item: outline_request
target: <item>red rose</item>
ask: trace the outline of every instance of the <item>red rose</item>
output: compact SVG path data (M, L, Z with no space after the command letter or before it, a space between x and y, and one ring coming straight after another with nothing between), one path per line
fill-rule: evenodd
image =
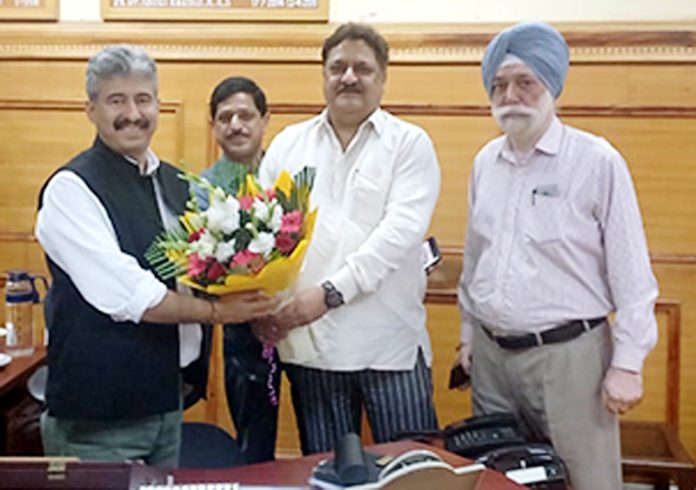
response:
M290 254L295 247L296 243L296 239L292 235L288 233L279 233L276 237L276 248L282 253L286 254Z
M204 228L200 228L200 229L190 234L188 238L188 243L192 243L196 241L205 233L205 229Z
M207 277L209 281L214 282L219 278L225 274L225 269L223 265L216 261L214 261L211 265L207 272Z

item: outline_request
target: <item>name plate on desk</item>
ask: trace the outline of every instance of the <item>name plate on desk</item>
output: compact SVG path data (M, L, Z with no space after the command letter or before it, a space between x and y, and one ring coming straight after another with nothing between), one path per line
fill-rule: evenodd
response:
M195 21L295 21L326 22L328 18L328 0L101 0L102 16L104 20L144 20L157 21L162 20Z
M32 490L57 489L92 490L138 490L141 486L165 483L167 479L164 470L148 467L141 463L131 462L110 463L106 462L83 462L70 458L0 458L0 489Z

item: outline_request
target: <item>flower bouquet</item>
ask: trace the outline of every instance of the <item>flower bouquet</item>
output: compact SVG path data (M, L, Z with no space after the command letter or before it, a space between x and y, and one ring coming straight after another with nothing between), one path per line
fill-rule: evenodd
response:
M317 209L309 210L309 196L313 182L314 170L306 167L293 178L286 172L282 172L271 189L262 189L252 174L242 165L236 165L224 179L225 184L216 186L205 179L189 172L182 174L181 178L191 183L191 196L186 205L187 209L180 218L181 226L164 232L157 237L146 253L146 257L159 277L166 280L175 277L181 283L209 294L220 295L235 292L259 289L268 294L274 294L289 288L299 273L313 229ZM195 191L196 187L207 194L208 205L206 209Z
M314 178L314 168L305 168L292 178L287 172L281 173L272 188L263 190L245 165L235 164L228 167L224 175L215 175L216 180L223 183L215 186L205 179L189 172L182 174L181 178L191 183L191 196L186 205L187 209L179 219L180 226L166 231L156 238L146 252L146 258L153 266L156 274L164 280L175 278L181 283L209 294L215 295L259 289L270 295L289 289L299 273L312 234L317 210L309 210L309 197ZM265 343L261 354L270 366L267 383L271 403L277 406L278 400L273 384L273 377L277 367L274 360L274 346Z

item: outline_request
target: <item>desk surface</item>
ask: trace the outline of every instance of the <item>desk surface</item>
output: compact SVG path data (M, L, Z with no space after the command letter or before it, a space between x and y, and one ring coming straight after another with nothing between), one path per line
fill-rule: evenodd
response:
M44 362L46 354L46 349L42 347L37 349L32 355L14 358L7 366L0 368L0 397L26 381L31 374Z
M180 469L173 472L176 483L213 482L237 482L250 485L287 485L302 486L306 485L312 468L322 459L327 458L327 453L293 459L283 459L272 462L256 464L227 469L194 470L190 469ZM366 449L377 454L398 454L408 450L417 448L428 449L436 452L442 457L444 461L455 467L465 465L471 461L441 449L410 441L404 441L393 443L376 445ZM475 489L480 490L517 490L526 488L509 480L499 473L489 470L485 470Z

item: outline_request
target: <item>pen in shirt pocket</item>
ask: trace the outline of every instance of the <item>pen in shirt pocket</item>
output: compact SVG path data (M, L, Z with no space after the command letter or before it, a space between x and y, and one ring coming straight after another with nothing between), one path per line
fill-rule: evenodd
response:
M556 184L552 184L548 185L543 185L535 187L532 191L531 195L531 199L532 205L536 205L536 196L553 197L557 197L560 195L558 187Z

